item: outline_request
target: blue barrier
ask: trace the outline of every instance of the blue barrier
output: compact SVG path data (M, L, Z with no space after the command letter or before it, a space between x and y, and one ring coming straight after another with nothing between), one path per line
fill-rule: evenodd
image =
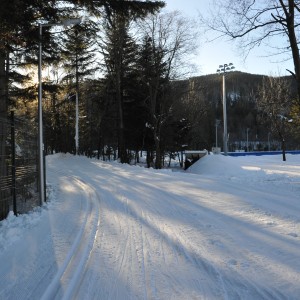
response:
M255 156L272 155L281 155L282 153L282 151L255 151L251 152L228 152L228 156L251 156L249 155ZM287 149L286 154L300 154L300 150L288 150ZM223 155L225 154L223 153L222 153Z

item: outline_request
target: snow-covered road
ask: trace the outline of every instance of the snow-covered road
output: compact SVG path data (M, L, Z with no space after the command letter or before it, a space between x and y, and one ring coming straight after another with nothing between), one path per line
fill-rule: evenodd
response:
M290 156L285 164L280 157L248 157L234 158L219 156L207 156L192 167L189 173L153 170L114 163L105 163L81 157L57 154L47 158L47 179L51 188L51 202L45 207L27 216L10 217L0 225L0 299L300 299L300 157Z

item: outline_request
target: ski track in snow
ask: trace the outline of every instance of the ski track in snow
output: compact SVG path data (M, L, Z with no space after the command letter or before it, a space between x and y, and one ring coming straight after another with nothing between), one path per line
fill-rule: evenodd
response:
M0 299L70 299L76 286L80 280L82 271L92 248L96 231L99 223L99 202L92 188L82 180L70 175L67 176L63 171L50 172L49 177L57 177L61 182L61 187L69 192L77 195L74 202L70 201L65 201L57 204L62 206L61 209L62 214L53 220L54 223L58 222L59 226L55 228L55 224L51 224L51 220L47 220L45 226L49 226L43 233L47 235L52 232L51 238L39 235L39 239L30 244L28 249L23 248L16 254L25 258L25 265L13 266L14 272L10 275L16 276L16 282L11 281L12 278L8 278L6 287L1 285L0 294ZM77 224L71 224L67 221L67 217L72 217L71 221ZM73 212L73 214L64 215L66 211ZM48 257L49 253L55 255ZM33 247L37 251L32 251ZM46 214L45 218L50 217ZM77 206L78 210L73 207ZM14 286L18 286L15 290Z
M68 253L64 261L58 270L55 276L51 281L41 299L43 300L62 299L70 299L81 279L82 273L87 262L91 251L93 247L97 230L99 225L99 200L93 189L84 181L73 176L67 176L68 179L71 179L78 184L81 189L85 199L84 216L84 220ZM66 175L61 172L57 172L56 175Z
M56 230L50 237L40 236L39 247L34 244L40 254L38 260L33 260L37 253L28 248L29 259L14 270L8 263L6 277L0 271L0 299L231 299L300 299L300 240L299 165L288 169L289 175L284 167L272 165L264 174L259 166L248 166L248 171L234 172L224 177L217 174L200 175L150 170L113 163L106 163L65 155L48 156L48 180L59 190L56 201L45 212L53 210L60 213L54 220L57 224L46 223L44 232ZM256 172L254 177L248 172Z

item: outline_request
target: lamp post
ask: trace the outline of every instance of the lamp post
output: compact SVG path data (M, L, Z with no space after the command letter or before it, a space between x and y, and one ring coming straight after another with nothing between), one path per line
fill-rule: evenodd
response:
M223 113L224 131L224 135L223 139L224 147L223 145L224 150L224 154L227 155L228 153L228 147L227 124L227 117L226 100L226 96L225 77L226 73L231 71L235 68L234 67L232 63L228 63L230 64L219 65L219 69L216 71L220 74L222 74L223 78Z
M39 162L39 176L40 198L40 206L44 203L46 198L45 181L46 181L45 174L44 155L43 132L43 120L42 97L42 31L43 27L62 26L68 26L78 24L80 24L82 20L81 18L76 18L72 19L65 19L58 23L39 23L39 45L38 68L38 140Z

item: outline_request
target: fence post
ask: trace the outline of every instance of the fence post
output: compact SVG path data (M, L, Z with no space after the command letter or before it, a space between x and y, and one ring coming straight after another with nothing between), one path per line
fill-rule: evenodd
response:
M17 215L16 193L16 170L15 153L16 149L15 144L15 128L14 111L11 111L11 153L12 157L11 164L12 184L12 189L13 207L14 215Z

